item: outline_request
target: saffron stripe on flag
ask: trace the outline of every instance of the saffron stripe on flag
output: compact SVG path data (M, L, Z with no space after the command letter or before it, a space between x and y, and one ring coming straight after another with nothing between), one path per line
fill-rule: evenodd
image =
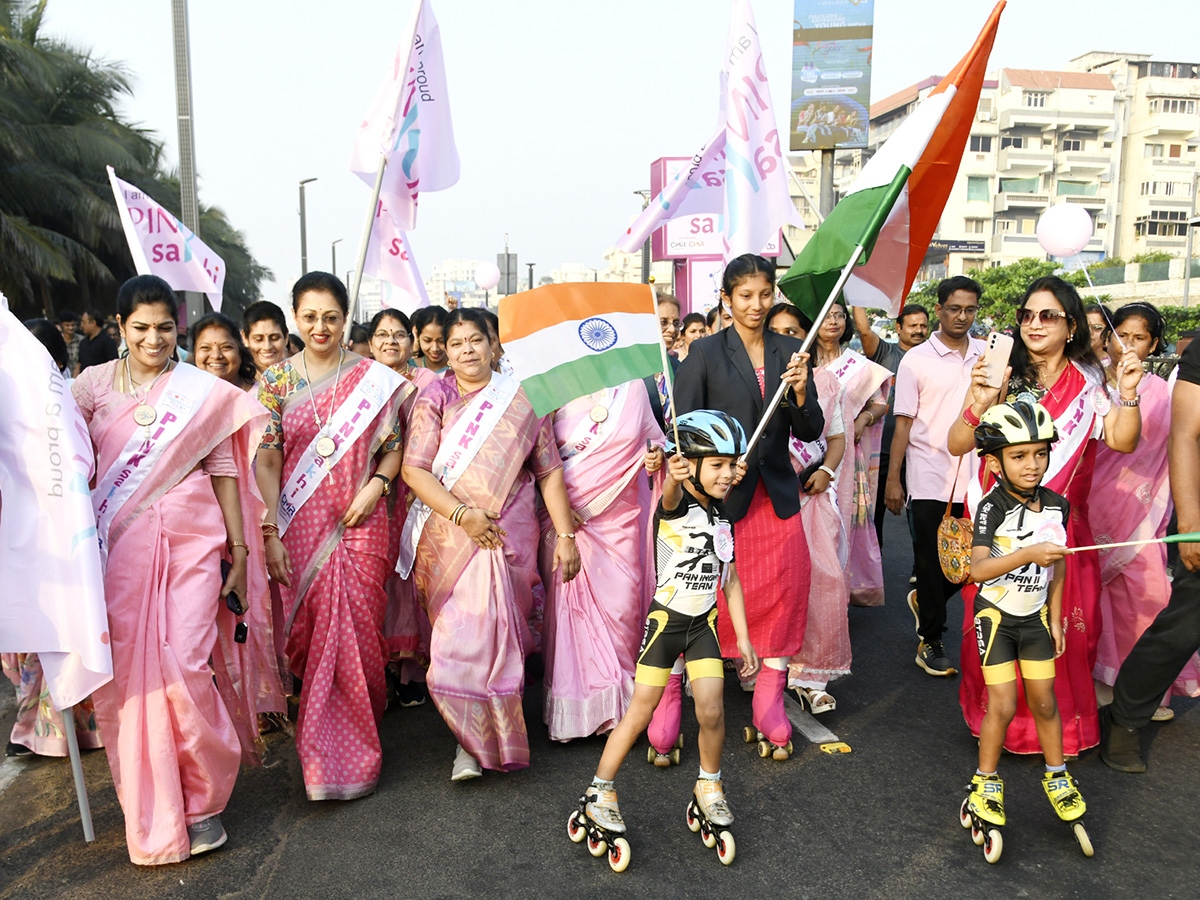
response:
M502 341L506 354L516 367L516 372L522 380L539 375L571 361L599 356L615 350L643 344L657 345L661 339L661 331L657 320L644 311L637 314L624 313L606 314L556 323L522 339ZM612 334L610 345L602 348L590 346L581 335L581 325L598 319L605 334Z
M537 415L543 416L577 398L609 386L645 377L647 373L657 372L662 366L660 350L658 344L638 344L609 351L560 365L539 375L524 379L521 384Z
M499 308L500 338L502 343L509 344L538 331L568 320L583 320L596 316L604 317L616 313L649 314L655 311L647 285L632 283L600 285L583 282L549 285L501 299ZM539 302L530 302L536 297Z

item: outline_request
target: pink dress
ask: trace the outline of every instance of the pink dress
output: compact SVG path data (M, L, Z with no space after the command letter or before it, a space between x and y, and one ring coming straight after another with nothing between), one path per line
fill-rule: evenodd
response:
M211 476L237 477L241 491L257 491L250 473L250 455L266 420L265 410L239 389L200 372L212 381L210 393L130 497L121 503L108 533L105 585L115 677L94 693L96 717L103 735L116 790L125 815L129 858L140 866L178 862L191 855L187 826L221 813L227 804L243 756L255 752L242 744L228 707L239 707L236 719L252 722L255 711L250 693L223 698L214 684L210 656L219 657L218 644L232 632L235 619L218 599L222 581L219 565L227 538L223 516L212 489ZM111 388L119 360L86 369L71 387L97 452L97 473L106 473L124 460L126 447L143 429L133 422L134 398ZM159 409L174 380L169 375L152 389L146 401ZM231 668L222 674L228 683L242 683L246 674ZM236 667L237 659L227 659L217 668Z
M648 439L660 447L664 437L654 418L643 383L636 381L568 403L553 415L555 440L564 462L564 475L571 506L587 521L574 530L583 568L573 581L563 584L561 574L550 571L558 536L544 507L539 511L542 533L540 552L541 575L547 590L544 630L545 670L543 716L553 740L565 741L612 729L620 720L631 698L644 610L654 593L653 566L647 543L653 496L642 467ZM608 417L601 423L593 422L592 411L600 405Z
M534 593L543 591L537 567L538 528L533 485L561 466L549 417L537 417L523 391L519 391L450 492L467 506L500 511L499 525L507 532L502 549L483 550L462 529L436 513L429 517L417 545L414 572L418 596L423 598L432 624L427 682L429 694L459 743L485 768L505 771L529 765L529 745L522 707L525 656L533 644L529 621L534 605ZM431 470L443 438L474 399L475 392L460 397L453 372L420 392L413 412L404 465Z

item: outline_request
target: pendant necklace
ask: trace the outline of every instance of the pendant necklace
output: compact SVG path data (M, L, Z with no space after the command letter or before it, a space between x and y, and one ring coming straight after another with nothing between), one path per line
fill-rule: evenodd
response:
M603 401L607 399L607 391L601 391L589 395L589 398L594 404L589 414L590 420L597 424L601 424L606 421L609 416L609 410ZM601 397L597 400L596 393L600 393Z
M337 448L335 440L328 435L328 427L333 417L337 386L340 380L340 372L345 354L345 348L340 348L340 355L334 385L331 394L329 411L326 422L322 422L318 412L308 373L306 353L301 353L305 380L313 410L314 419L320 436L316 443L315 449L318 455L323 458L327 458L333 455Z
M153 388L159 377L171 368L170 360L158 371L150 381L142 397L138 397L137 390L132 378L128 355L124 361L125 375L129 385L129 393L138 404L134 410L132 416L136 424L146 429L146 437L149 438L149 428L157 419L157 410L146 402Z

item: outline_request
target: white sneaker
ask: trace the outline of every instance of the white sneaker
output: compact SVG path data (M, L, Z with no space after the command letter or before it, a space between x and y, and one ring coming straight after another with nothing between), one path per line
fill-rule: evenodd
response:
M483 771L477 760L472 756L460 745L456 745L456 754L452 769L451 780L456 782L481 777Z

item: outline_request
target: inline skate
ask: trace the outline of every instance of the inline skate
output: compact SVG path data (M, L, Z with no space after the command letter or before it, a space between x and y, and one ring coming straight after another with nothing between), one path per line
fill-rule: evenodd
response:
M704 845L709 848L716 847L719 860L724 865L730 865L735 857L736 847L733 835L727 828L733 823L733 816L726 801L721 781L717 779L698 778L686 812L686 819L689 830L700 833Z
M628 867L630 860L630 850L628 842L624 836L626 828L619 810L615 788L610 781L605 786L590 785L580 799L577 810L572 812L567 823L568 838L575 843L586 841L589 853L595 858L607 854L610 867L616 873L622 872Z
M977 773L973 777L960 807L959 820L964 829L970 829L973 842L978 846L983 846L985 859L990 863L996 863L1000 858L1003 846L1001 828L1006 822L1004 807L1003 780L996 775L981 775Z
M1069 825L1084 855L1090 858L1095 853L1087 832L1082 822L1082 818L1086 811L1086 805L1078 789L1078 781L1067 772L1045 772L1042 781L1043 788L1058 817Z

